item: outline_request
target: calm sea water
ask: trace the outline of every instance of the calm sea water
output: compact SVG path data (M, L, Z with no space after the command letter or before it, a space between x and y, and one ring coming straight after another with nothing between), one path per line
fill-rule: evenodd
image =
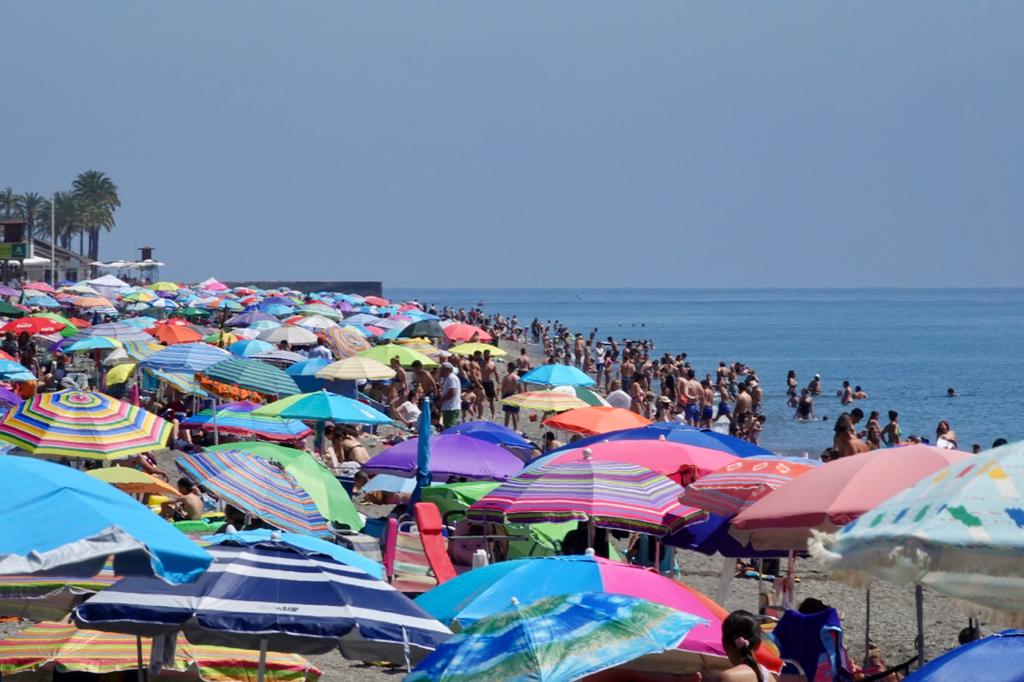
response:
M518 315L521 320L560 320L572 329L585 332L596 327L600 338L652 338L658 352L687 352L699 375L714 370L720 360L745 362L757 369L765 391L766 424L761 443L774 451L819 451L831 443L832 418L843 410L835 393L845 378L863 387L870 399L856 403L867 413L877 408L884 417L889 408L899 411L903 434L921 434L933 439L937 421L947 419L958 433L961 449L977 442L987 449L995 438L1024 439L1024 289L920 290L895 289L833 290L508 289L434 289L392 288L384 292L391 297L468 307L482 300L486 311ZM796 369L801 387L820 372L825 390L814 406L818 416L829 415L829 422L805 423L793 421L793 409L786 407L785 384L787 370ZM944 395L951 386L962 395L951 399Z

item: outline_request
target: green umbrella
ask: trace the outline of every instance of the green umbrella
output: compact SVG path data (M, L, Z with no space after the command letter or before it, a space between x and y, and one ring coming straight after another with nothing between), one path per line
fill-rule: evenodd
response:
M190 306L179 309L178 314L181 316L188 317L195 316L208 317L212 314L211 310L198 308Z
M416 361L421 362L424 367L436 367L437 363L425 355L415 350L396 344L388 344L377 346L361 352L358 355L376 360L386 365L390 365L391 358L398 357L400 364L404 367L410 366Z
M78 333L78 329L72 322L62 315L50 312L40 312L34 316L50 319L66 326L64 328L60 333L62 337L67 338L74 336ZM0 313L5 314L2 310L0 310Z
M282 370L269 364L250 359L231 357L209 366L198 373L210 379L266 395L286 396L298 393L299 389L292 378Z
M0 315L8 317L20 317L25 315L25 311L15 306L6 300L0 299Z
M239 450L272 461L284 468L309 495L317 507L321 515L329 521L344 525L355 531L362 530L364 522L357 512L350 498L335 476L321 463L309 453L299 450L261 441L249 441L247 442L235 442L205 447L206 451L216 451Z

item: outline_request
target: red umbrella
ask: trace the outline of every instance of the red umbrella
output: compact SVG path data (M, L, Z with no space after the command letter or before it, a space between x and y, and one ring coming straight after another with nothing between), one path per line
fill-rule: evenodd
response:
M388 300L383 298L371 295L364 298L365 303L376 306L386 306L390 304Z
M803 474L821 465L821 461L795 457L764 456L740 459L712 472L689 484L680 501L685 504L701 508L718 515L727 517L736 515L770 493Z
M585 435L593 435L632 428L639 428L649 425L652 421L636 413L622 408L606 406L592 406L570 410L549 418L543 422L547 426Z
M455 323L444 328L444 332L450 341L470 341L474 335L478 335L477 340L485 342L491 341L494 338L488 333L482 329L473 325L462 323Z
M24 285L23 289L39 291L47 293L55 293L56 291L52 286L44 282L31 282Z
M38 334L50 334L62 331L66 325L48 318L38 317L27 317L16 320L14 320L0 327L0 332L12 332L14 333L27 332L31 335Z
M833 532L889 498L911 486L932 473L966 457L967 453L918 444L897 448L881 449L844 458L824 465L801 475L767 495L734 518L731 533L741 542L753 544L755 549L764 550L806 549L812 530Z

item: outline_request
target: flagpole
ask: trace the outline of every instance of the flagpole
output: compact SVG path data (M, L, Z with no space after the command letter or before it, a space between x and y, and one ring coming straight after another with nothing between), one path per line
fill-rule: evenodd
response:
M56 263L55 252L56 245L55 242L55 191L51 195L51 208L50 206L51 219L51 286L56 287L56 282L57 282L55 261Z

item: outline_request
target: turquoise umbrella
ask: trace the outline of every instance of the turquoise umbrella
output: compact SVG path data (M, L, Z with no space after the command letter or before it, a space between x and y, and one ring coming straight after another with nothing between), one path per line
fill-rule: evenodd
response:
M121 575L156 575L171 583L194 581L213 561L209 554L133 498L105 482L67 466L30 458L0 455L0 477L4 482L4 495L0 497L0 526L5 530L0 536L0 575L54 572L86 578L98 574L112 554L115 572Z
M253 415L279 416L283 418L317 421L331 421L343 423L378 425L392 423L390 418L369 406L351 398L321 390L315 392L291 396L253 411Z
M963 459L937 472L868 511L833 535L817 535L811 545L812 553L826 561L834 569L858 582L872 577L891 582L924 586L967 603L984 612L1000 612L999 620L1015 624L1024 623L1024 574L1021 569L1024 545L1024 440Z
M583 592L544 598L521 607L512 595L509 609L483 619L447 640L421 662L404 681L409 682L438 682L472 680L541 680L545 682L567 682L630 662L642 656L674 649L693 627L708 622L690 614L637 598L600 592Z
M521 377L520 382L557 386L593 386L596 382L584 372L572 366L559 364L545 364L527 372Z
M210 379L267 395L286 396L296 394L299 390L293 379L282 370L269 364L256 360L233 357L220 361L203 369L198 373Z

